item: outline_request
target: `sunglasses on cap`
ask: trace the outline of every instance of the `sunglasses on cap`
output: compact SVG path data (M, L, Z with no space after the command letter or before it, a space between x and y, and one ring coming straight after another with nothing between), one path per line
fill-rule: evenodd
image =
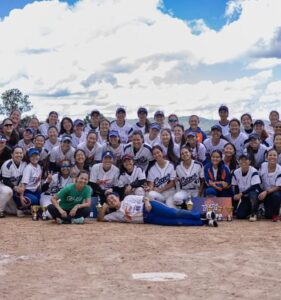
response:
M72 166L68 164L62 164L60 167L62 169L69 168Z

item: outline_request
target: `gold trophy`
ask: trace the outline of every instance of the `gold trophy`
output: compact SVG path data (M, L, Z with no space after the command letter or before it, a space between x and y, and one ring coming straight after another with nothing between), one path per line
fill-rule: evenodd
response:
M102 206L100 202L100 200L98 200L98 202L96 206L97 212L97 217L99 218L102 208Z
M233 207L226 207L227 213L228 213L227 217L227 221L232 221L232 219Z
M38 221L39 217L38 215L38 211L40 208L40 206L38 205L33 205L32 208L32 220L34 221Z
M191 199L191 197L189 197L189 199L187 203L186 202L186 206L187 210L191 211L193 208L193 203Z
M217 212L217 221L223 221L223 217L222 210L223 212L223 207L219 206L218 205Z
M44 206L42 208L43 213L42 211L42 220L45 221L47 220L47 216L46 211L47 213L47 208L48 207Z

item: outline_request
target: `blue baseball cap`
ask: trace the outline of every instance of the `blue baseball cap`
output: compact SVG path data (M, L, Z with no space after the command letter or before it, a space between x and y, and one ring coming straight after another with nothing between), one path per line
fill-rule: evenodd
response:
M118 107L116 110L116 114L121 113L125 113L126 115L126 111L124 107Z
M112 136L116 137L119 137L119 132L115 130L111 130L110 132L109 130L109 137L114 137Z
M35 134L35 130L32 128L27 128L24 130L30 132L33 136Z
M68 134L64 134L61 139L62 144L64 142L68 142L66 141L72 142L72 136Z
M150 123L150 129L155 129L159 131L161 130L161 129L160 125L156 123L152 123L151 125Z
M84 127L84 121L80 119L76 119L74 122L74 126L83 125Z
M195 132L191 131L187 131L185 135L188 136L196 137L197 136Z
M38 149L34 148L30 148L27 153L28 157L31 157L33 155L40 155L40 153Z
M113 153L110 151L104 151L102 154L102 160L106 157L114 158L113 157Z
M139 114L143 113L147 115L148 114L148 110L144 107L139 107L141 108L138 108L137 114Z

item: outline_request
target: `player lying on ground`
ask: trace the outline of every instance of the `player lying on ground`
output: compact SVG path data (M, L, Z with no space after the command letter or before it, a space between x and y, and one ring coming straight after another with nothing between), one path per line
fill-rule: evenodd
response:
M90 214L90 210L91 196L92 190L87 184L89 179L89 175L87 171L81 171L76 180L76 183L69 184L52 197L51 202L53 203L48 206L48 210L52 217L56 220L58 224L66 223L67 224L73 223L76 224L80 224L84 223L84 218Z
M217 227L217 223L215 220L215 215L212 211L206 214L200 215L200 213L188 211L187 210L171 208L162 203L154 200L150 200L146 197L135 195L126 196L123 201L120 201L120 196L116 193L107 194L106 200L99 212L98 221L109 221L133 223L142 223L159 225L178 226L198 226L207 225ZM114 213L109 211L115 209Z

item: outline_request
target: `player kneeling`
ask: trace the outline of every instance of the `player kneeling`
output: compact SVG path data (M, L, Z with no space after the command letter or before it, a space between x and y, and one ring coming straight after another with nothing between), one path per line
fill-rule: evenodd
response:
M88 185L89 175L87 171L81 171L76 180L76 183L70 184L65 187L56 194L51 198L52 204L48 205L48 210L52 217L56 220L58 224L72 224L83 224L85 219L90 213L90 208L92 189Z
M215 227L218 226L213 212L209 212L206 214L200 215L200 213L184 210L172 208L169 207L164 204L154 200L150 200L146 197L135 195L126 196L123 201L120 201L120 196L116 193L112 193L106 196L106 201L100 209L98 219L100 221L109 221L133 223L142 223L159 225L178 226L198 226L207 225Z

